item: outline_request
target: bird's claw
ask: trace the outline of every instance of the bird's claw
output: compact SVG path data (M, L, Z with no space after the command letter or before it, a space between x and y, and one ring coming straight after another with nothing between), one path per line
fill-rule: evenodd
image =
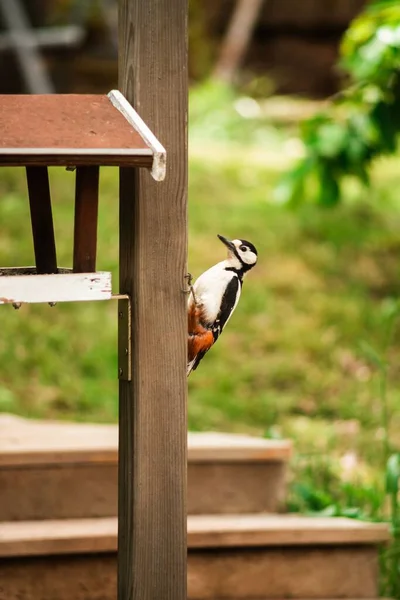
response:
M194 291L194 289L192 283L193 278L191 274L192 273L187 273L184 277L184 279L186 279L188 283L188 289L182 289L182 292L188 294L192 294L194 302L197 305L196 297Z

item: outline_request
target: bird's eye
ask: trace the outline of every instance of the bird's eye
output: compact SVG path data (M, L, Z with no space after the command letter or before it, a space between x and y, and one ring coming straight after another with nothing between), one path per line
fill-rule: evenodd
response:
M240 250L244 252L246 252L248 248L246 246L242 245L241 247L240 245Z

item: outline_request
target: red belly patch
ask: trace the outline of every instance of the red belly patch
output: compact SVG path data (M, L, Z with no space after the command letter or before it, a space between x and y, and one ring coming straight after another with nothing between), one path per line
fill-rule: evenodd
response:
M191 362L199 353L203 354L209 350L214 342L213 332L202 325L203 317L202 307L196 306L193 301L190 305L188 311L188 362Z

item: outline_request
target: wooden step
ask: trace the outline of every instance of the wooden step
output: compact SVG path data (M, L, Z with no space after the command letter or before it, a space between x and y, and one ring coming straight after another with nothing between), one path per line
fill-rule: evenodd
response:
M105 517L117 515L117 476L118 430L116 425L101 425L31 421L8 415L0 417L0 521L44 519ZM190 433L188 437L188 510L190 514L225 513L277 512L284 501L286 466L291 453L291 444L287 441L267 440L248 436L214 433Z
M366 523L340 518L317 518L282 515L228 515L196 516L188 516L188 600L252 600L321 598L369 599L378 597L378 545L387 542L389 535L387 525ZM0 599L47 600L52 597L61 600L116 600L116 572L117 522L115 518L1 523L0 528ZM152 547L149 551L156 552L158 548Z

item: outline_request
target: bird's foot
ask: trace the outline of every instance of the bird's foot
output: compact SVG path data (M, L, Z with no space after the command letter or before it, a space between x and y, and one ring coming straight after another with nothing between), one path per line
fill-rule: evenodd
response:
M183 277L187 280L188 284L188 289L184 290L181 291L188 294L192 293L190 294L192 294L195 305L197 305L197 302L192 283L193 278L191 274L192 273L188 273Z

